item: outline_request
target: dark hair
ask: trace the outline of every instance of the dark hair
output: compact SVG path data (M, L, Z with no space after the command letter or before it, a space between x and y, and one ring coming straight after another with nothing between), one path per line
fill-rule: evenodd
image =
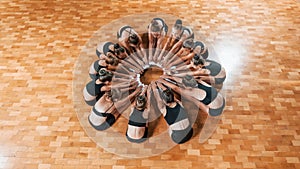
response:
M174 95L171 89L167 88L169 89L164 90L162 93L162 98L166 103L170 103L174 102Z
M101 68L99 71L99 75L101 76L105 76L107 72L105 68Z
M137 35L133 33L131 34L130 35L128 39L129 42L135 45L137 45L139 41L139 39Z
M136 99L136 108L138 109L142 109L143 110L145 108L146 104L146 97L143 95L139 95Z
M114 45L114 50L116 50L125 49L117 43L115 44Z
M124 47L120 47L118 50L118 52L122 53L126 52L125 48Z
M115 45L114 43L114 54L115 52L118 56L120 53L126 52L125 51L124 47L120 46L117 42Z
M112 80L113 74L112 72L108 71L107 71L103 68L101 68L99 72L99 80L103 82L110 81Z
M196 54L195 55L192 60L193 64L194 62L194 65L198 66L196 65L204 65L205 61L202 57L198 57L200 56Z
M197 81L195 80L193 76L189 75L187 75L183 77L182 82L185 86L190 87L195 87L197 85Z
M196 53L193 58L195 60L199 60L200 58Z
M117 42L115 45L114 43L114 49L116 49L120 48L120 46Z

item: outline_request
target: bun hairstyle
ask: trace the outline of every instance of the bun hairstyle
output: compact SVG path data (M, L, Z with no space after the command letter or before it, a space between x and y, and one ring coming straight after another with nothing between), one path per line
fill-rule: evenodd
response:
M199 60L200 58L196 53L193 58L195 60Z
M101 76L105 76L107 72L105 68L101 68L99 71L99 75Z
M114 53L117 54L117 58L120 53L124 53L125 51L126 50L117 43L115 44L114 45Z
M162 95L161 95L163 100L167 103L170 103L174 102L174 95L171 89L167 88L166 90L162 91Z
M146 99L145 95L139 95L136 99L136 108L140 110L141 110L145 109L146 103Z
M203 66L205 62L205 60L200 56L196 54L195 54L192 60L193 64L197 66L199 65Z
M196 80L195 80L193 76L189 75L187 75L183 77L182 82L185 86L190 87L194 87L198 84Z
M114 50L118 49L119 47L120 49L120 45L117 43L115 44L114 45Z
M111 81L113 76L113 73L109 71L108 72L105 68L101 68L99 71L99 80L102 82Z
M139 41L139 40L138 36L134 33L131 33L129 36L128 41L129 39L129 42L135 45L137 45Z

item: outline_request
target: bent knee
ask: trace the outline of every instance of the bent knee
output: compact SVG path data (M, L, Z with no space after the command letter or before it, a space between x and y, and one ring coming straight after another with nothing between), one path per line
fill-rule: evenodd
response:
M225 99L223 99L223 101L222 105L218 108L215 109L209 108L209 115L213 116L217 116L221 115L224 109L225 105Z
M187 129L178 131L179 130L173 131L173 134L172 132L171 136L172 139L175 143L180 144L187 142L192 137L193 133L193 128L189 127Z
M88 118L89 122L93 128L97 129L95 130L99 130L101 131L105 130L109 128L114 124L116 120L114 116L110 114L104 118L106 118L105 122L104 120L101 124L97 125L95 125L90 118Z
M226 76L222 78L215 78L215 84L223 84L224 80L225 82Z

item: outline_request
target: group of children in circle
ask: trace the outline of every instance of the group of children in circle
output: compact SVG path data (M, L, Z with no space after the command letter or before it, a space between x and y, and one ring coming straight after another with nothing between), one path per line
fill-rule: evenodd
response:
M203 42L194 40L194 34L191 28L183 26L181 19L175 21L170 33L167 25L163 19L159 18L153 18L147 28L147 32L143 34L137 33L132 27L127 25L120 28L117 34L118 43L107 42L99 43L97 47L96 52L98 59L90 65L89 73L91 81L87 83L83 90L83 94L85 102L92 107L88 119L91 126L97 130L105 130L113 125L121 114L131 106L131 112L129 116L127 129L125 134L127 139L131 142L140 143L148 139L148 123L151 104L157 108L163 116L168 125L170 137L176 143L180 144L189 140L193 135L193 127L189 119L188 110L182 103L181 98L185 98L198 107L201 111L205 112L210 116L217 116L221 115L225 106L225 99L219 92L226 77L225 69L217 62L212 60L207 59L209 55L209 51ZM152 66L159 66L165 73L158 79L147 85L141 83L139 77L145 70Z

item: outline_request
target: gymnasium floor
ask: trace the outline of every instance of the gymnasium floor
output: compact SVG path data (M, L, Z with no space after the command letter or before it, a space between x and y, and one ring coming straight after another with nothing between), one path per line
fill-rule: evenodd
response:
M256 0L248 1L244 0L160 1L136 1L124 2L112 0L99 2L58 0L54 1L23 1L1 0L0 5L0 151L0 168L6 169L11 168L64 168L102 168L124 169L135 168L155 169L160 168L249 168L286 169L300 168L300 28L300 2L296 0L262 1ZM182 19L204 37L206 42L213 45L221 63L226 69L228 74L223 90L227 102L224 113L214 134L204 143L199 143L198 134L185 144L176 145L167 151L151 157L137 158L125 158L105 150L94 142L80 123L78 116L78 104L74 92L78 72L82 76L87 73L78 71L78 63L82 57L82 52L100 28L115 20L128 15L139 15L143 13L172 15ZM116 141L109 138L108 142ZM125 125L125 120L119 126Z

